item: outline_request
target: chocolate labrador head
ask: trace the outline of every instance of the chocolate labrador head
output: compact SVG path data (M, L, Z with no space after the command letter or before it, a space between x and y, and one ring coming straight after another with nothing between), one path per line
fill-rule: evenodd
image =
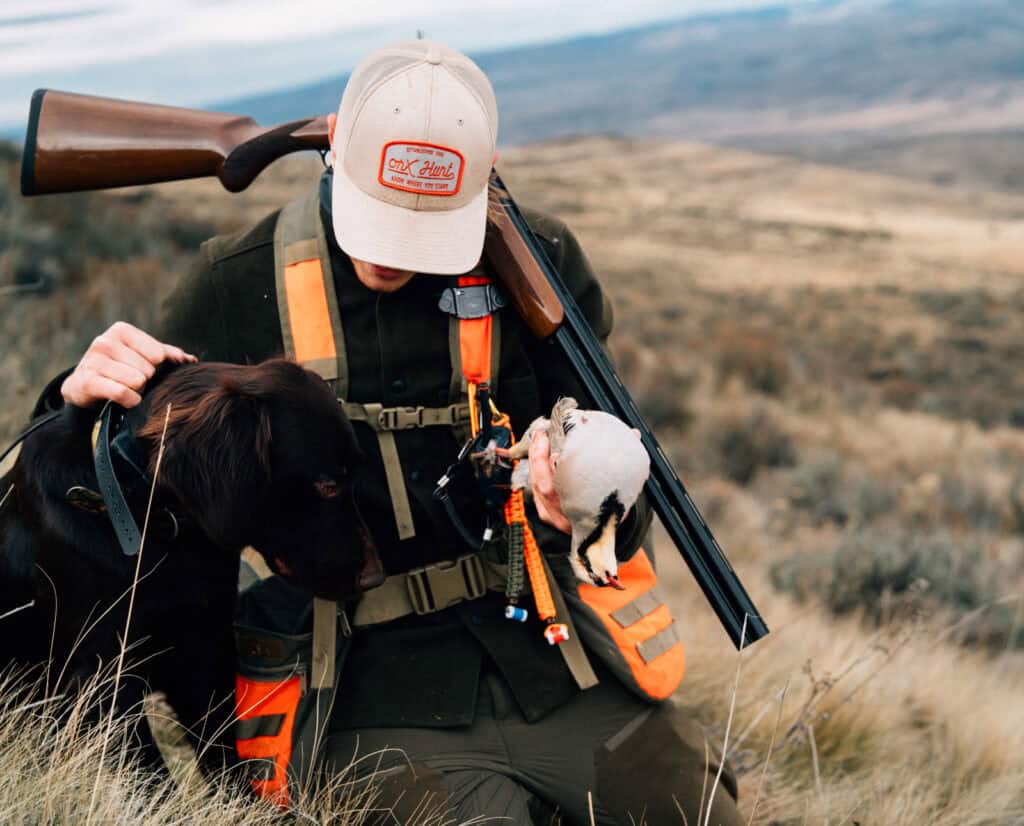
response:
M383 580L383 569L358 510L351 472L361 458L353 429L329 386L317 375L287 360L272 360L255 366L203 363L175 368L145 396L145 421L136 435L149 443L150 473L155 474L161 436L164 444L157 479L158 491L171 494L214 544L227 549L256 548L277 573L325 598L339 599L377 585Z

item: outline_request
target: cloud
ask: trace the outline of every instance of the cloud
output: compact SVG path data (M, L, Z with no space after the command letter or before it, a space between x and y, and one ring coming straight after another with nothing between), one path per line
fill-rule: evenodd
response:
M95 16L103 13L104 9L84 9L76 11L54 11L47 13L35 13L20 17L0 18L0 27L30 26Z
M23 124L32 90L41 87L191 106L311 82L347 71L368 51L389 41L415 36L417 28L460 49L472 52L619 28L711 9L763 5L774 0L634 0L630 3L601 4L588 0L493 0L483 5L474 0L388 0L290 0L178 0L174 4L146 0L4 0L0 12L0 129Z
M431 16L422 15L423 3L412 0L393 0L386 4L357 0L304 0L286 3L268 0L224 0L215 4L198 0L180 0L174 4L154 3L147 0L120 0L102 7L86 8L67 2L22 3L17 0L0 14L0 77L92 66L104 63L124 63L187 50L244 44L257 49L265 45L299 41L322 35L369 28L402 28L413 37L417 28L428 28L432 16L444 18L458 17L471 20L481 15L471 0L438 0L431 5ZM532 0L523 5L524 14L530 15L540 3Z

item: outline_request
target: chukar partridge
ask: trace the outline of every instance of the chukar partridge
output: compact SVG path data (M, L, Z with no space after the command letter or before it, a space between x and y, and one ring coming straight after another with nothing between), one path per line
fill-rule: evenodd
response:
M545 431L549 436L554 485L563 512L571 524L571 547L569 559L575 574L583 583L619 587L615 549L616 529L638 497L649 474L650 459L636 432L615 416L601 411L579 409L574 398L558 399L549 418L538 417L529 427L523 437L509 452L509 456L520 460L512 480L513 487L530 490L528 452L530 441L536 432Z

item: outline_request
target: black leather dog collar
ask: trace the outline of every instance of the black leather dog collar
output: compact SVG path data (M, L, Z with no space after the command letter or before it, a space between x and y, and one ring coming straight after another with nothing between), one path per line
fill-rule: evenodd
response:
M124 409L112 402L107 402L100 415L100 427L94 450L94 463L98 486L106 505L106 511L112 523L116 536L124 554L131 557L139 553L142 540L141 533L128 505L114 469L110 446L112 431L120 425L125 415ZM116 418L116 424L112 425L112 420Z

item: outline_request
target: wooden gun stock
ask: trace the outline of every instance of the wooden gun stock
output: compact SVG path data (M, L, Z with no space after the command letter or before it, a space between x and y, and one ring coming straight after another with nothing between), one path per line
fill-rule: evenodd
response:
M507 213L502 208L499 212L490 214L484 249L484 254L488 267L501 281L520 315L538 338L545 339L554 334L564 321L564 309L528 245L516 229ZM499 180L493 172L491 185L492 189Z
M215 175L230 192L244 190L271 161L293 152L308 149L327 150L328 142L326 117L306 119L272 127L262 127L247 117L41 90L33 95L22 169L22 193L28 195L120 187ZM496 172L489 183L497 205L489 221L484 252L488 265L502 282L521 316L539 338L551 338L559 345L597 406L620 417L638 430L653 462L646 490L659 517L737 647L744 647L768 634L767 627L728 562L580 311Z
M305 149L327 149L327 117L311 118L267 128L247 117L40 89L33 94L24 150L21 185L24 196L109 188L214 176L231 192L244 190L268 164L289 153Z
M33 93L24 149L21 182L23 196L113 188L215 176L232 193L245 189L272 161L299 150L329 150L326 116L309 118L271 127L262 127L249 117L41 89ZM490 265L505 284L513 302L534 333L542 339L552 335L564 319L561 306L523 240L500 211L489 226L485 254Z

